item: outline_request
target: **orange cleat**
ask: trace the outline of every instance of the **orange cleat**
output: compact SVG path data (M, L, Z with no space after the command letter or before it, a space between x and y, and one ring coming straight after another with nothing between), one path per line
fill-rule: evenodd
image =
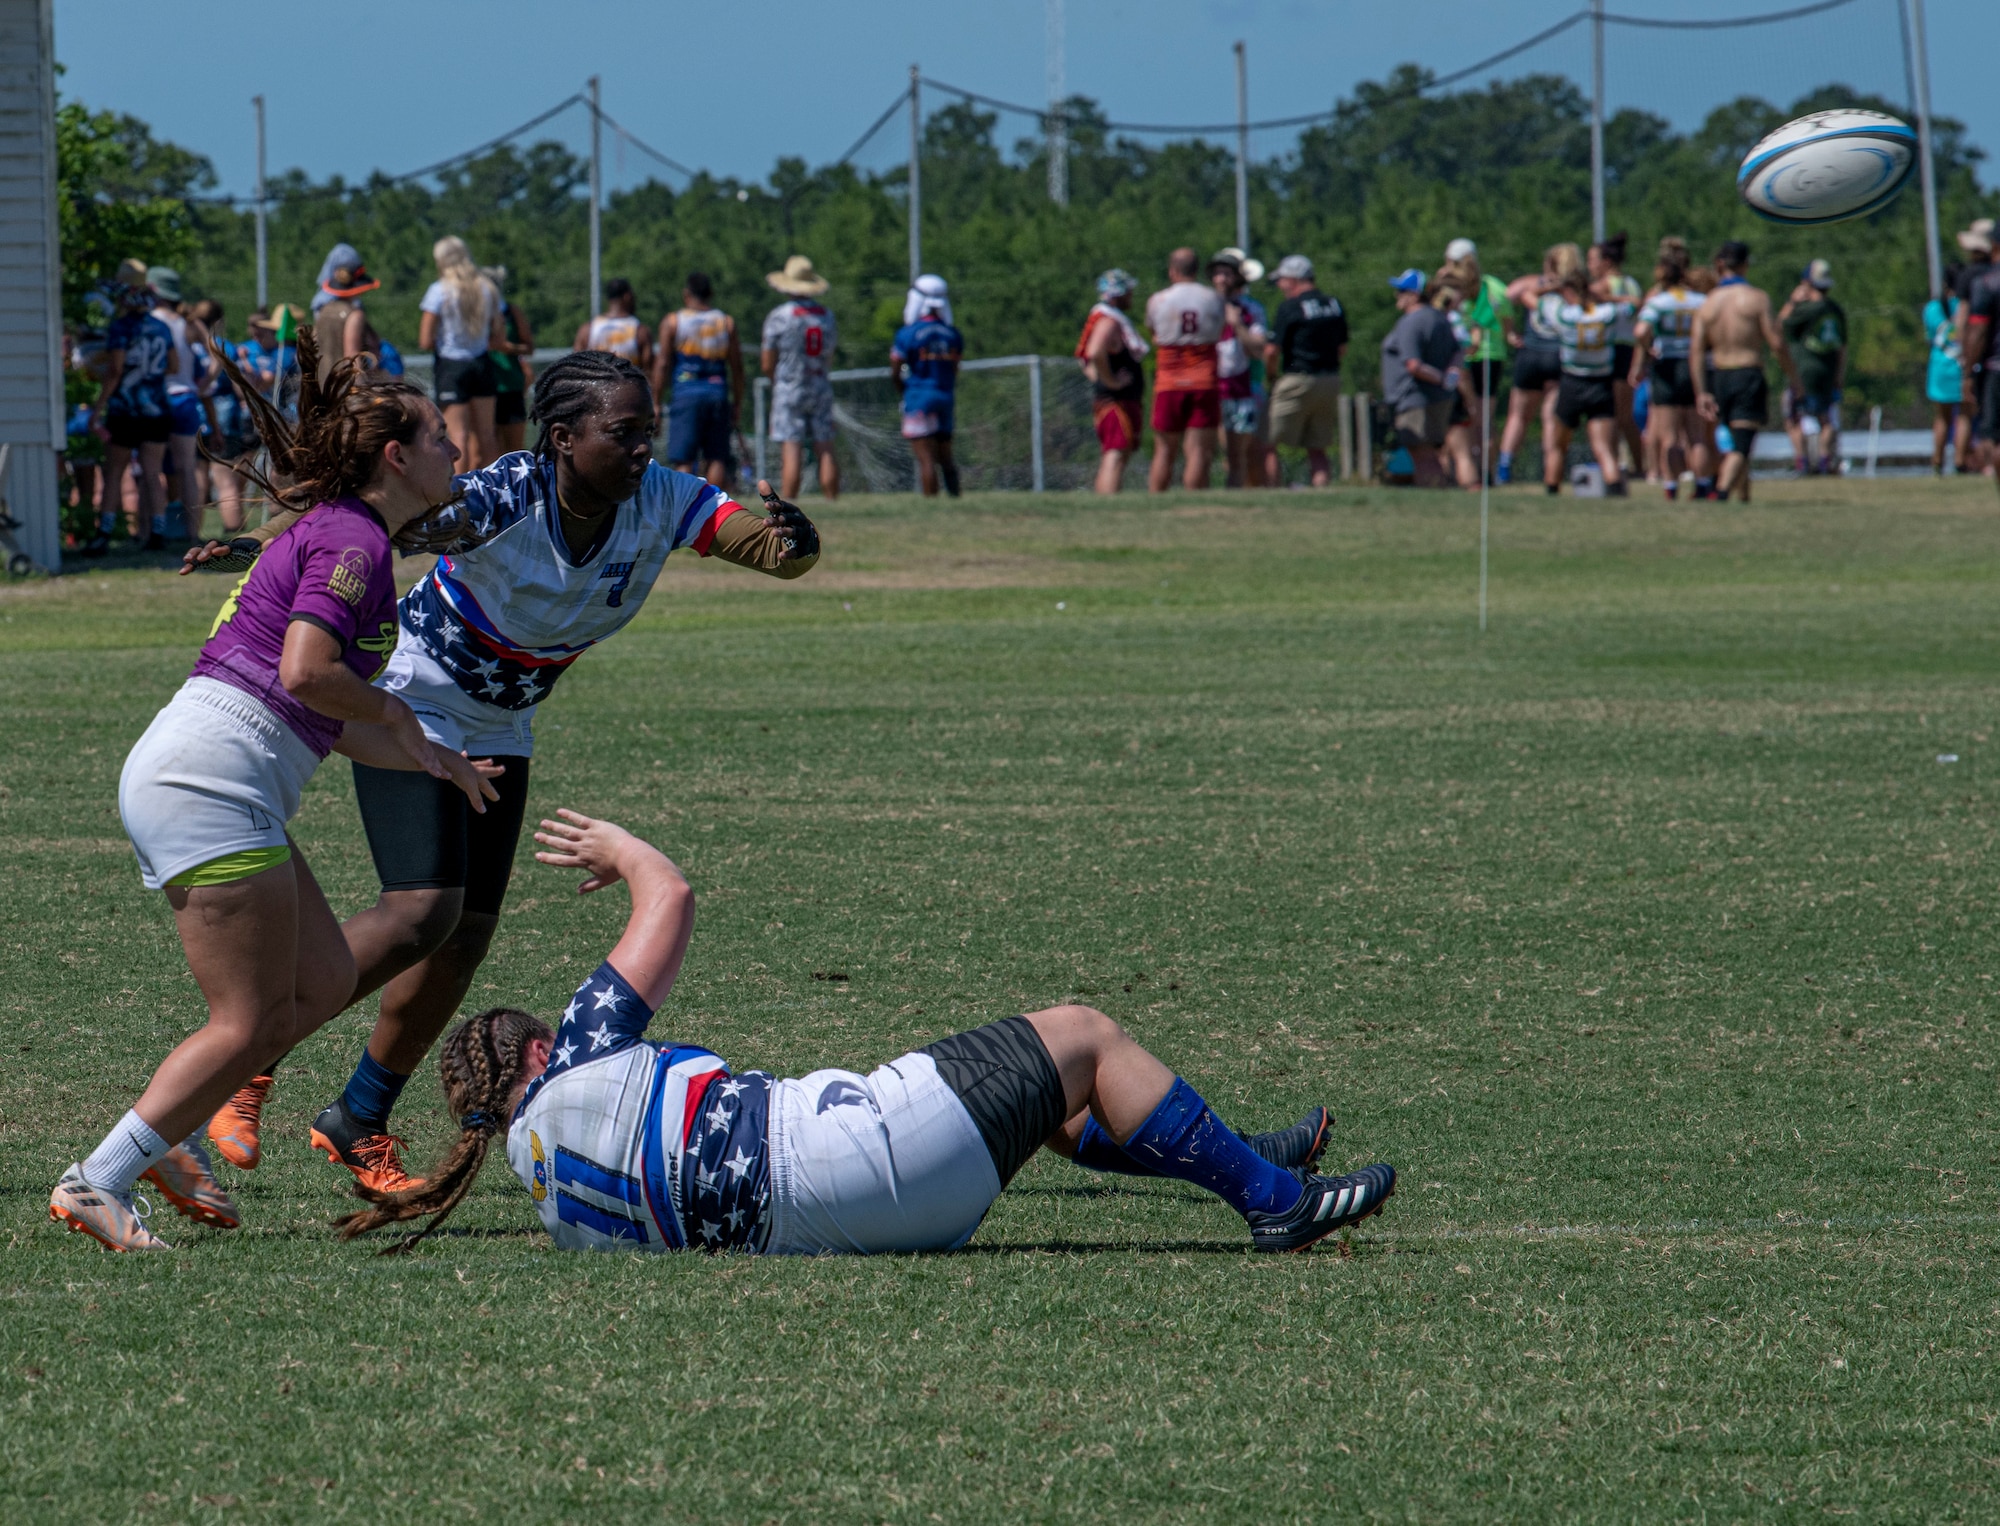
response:
M180 1214L195 1222L219 1229L232 1229L239 1226L240 1219L232 1200L216 1180L205 1151L194 1143L184 1143L175 1147L154 1166L143 1174L142 1180L150 1181Z
M169 1251L169 1244L151 1233L137 1209L133 1193L114 1193L95 1188L84 1179L80 1165L73 1164L64 1174L50 1196L50 1218L65 1223L71 1231L86 1234L114 1252Z
M394 1193L423 1185L422 1179L410 1176L403 1167L399 1152L406 1142L398 1136L381 1132L368 1132L352 1118L339 1100L320 1113L310 1132L311 1147L325 1154L330 1162L348 1167L360 1185L380 1193Z
M207 1127L207 1136L222 1158L238 1169L251 1170L258 1166L261 1156L260 1128L261 1114L274 1080L271 1074L255 1076L235 1093L211 1119Z

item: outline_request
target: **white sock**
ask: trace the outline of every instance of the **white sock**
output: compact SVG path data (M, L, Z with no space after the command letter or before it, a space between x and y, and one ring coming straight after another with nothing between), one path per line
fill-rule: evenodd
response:
M171 1144L145 1123L135 1111L129 1111L82 1164L82 1173L87 1182L102 1191L122 1193L129 1192L139 1177L167 1154Z

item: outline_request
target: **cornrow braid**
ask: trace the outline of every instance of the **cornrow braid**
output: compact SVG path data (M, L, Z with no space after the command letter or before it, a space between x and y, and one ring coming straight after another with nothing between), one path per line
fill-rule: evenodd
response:
M583 419L603 408L605 396L611 388L634 382L652 392L645 374L628 359L602 351L578 351L560 358L539 373L533 388L532 417L538 428L536 455L546 458L554 455L549 433L550 425L562 424L574 429Z
M483 1166L492 1137L503 1128L507 1102L522 1076L526 1045L533 1039L553 1040L550 1028L531 1014L514 1008L492 1008L465 1021L449 1033L440 1051L440 1068L447 1104L461 1131L440 1165L416 1186L390 1193L359 1185L356 1192L372 1205L335 1221L343 1241L387 1225L432 1214L430 1223L380 1252L385 1255L404 1254L430 1235L468 1194Z
M203 456L242 474L281 507L305 511L319 503L353 495L374 477L384 447L390 440L413 445L429 414L429 400L417 385L371 374L374 358L364 353L337 361L322 384L318 377L318 345L311 329L299 331L296 351L301 371L297 422L287 419L211 338L208 346L247 409L268 457L268 466L259 466L253 453L227 461L200 445Z

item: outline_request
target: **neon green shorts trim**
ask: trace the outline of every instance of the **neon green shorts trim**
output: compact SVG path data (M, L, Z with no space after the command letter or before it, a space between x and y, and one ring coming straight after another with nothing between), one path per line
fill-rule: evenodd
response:
M273 847L261 847L224 855L196 866L170 879L167 883L171 887L191 888L217 886L245 879L288 861L292 855L292 848L287 844Z

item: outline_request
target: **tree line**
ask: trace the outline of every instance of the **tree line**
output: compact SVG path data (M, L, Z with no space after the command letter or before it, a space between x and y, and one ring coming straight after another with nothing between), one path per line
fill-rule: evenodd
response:
M1475 238L1487 271L1506 277L1537 267L1545 245L1589 237L1589 103L1568 78L1538 74L1461 91L1427 92L1428 71L1407 65L1339 103L1333 120L1301 132L1291 152L1251 167L1251 224L1259 257L1305 252L1352 314L1357 372L1372 366L1372 342L1394 322L1387 277L1408 265L1435 268L1450 238ZM930 114L921 139L925 266L947 277L971 355L1070 351L1099 272L1116 264L1161 285L1166 252L1185 243L1206 251L1234 241L1234 161L1227 146L1200 140L1147 143L1113 133L1094 100L1068 102L1070 205L1049 202L1041 137L1002 143L998 117L963 103ZM1829 258L1851 323L1850 404L1915 402L1926 352L1919 316L1927 291L1920 199L1915 187L1875 216L1814 229L1758 220L1734 195L1735 168L1750 146L1779 123L1808 111L1848 105L1896 113L1894 104L1830 84L1782 107L1749 96L1721 105L1688 134L1647 112L1622 110L1606 122L1608 226L1631 233L1631 272L1645 282L1658 237L1681 233L1699 253L1732 236L1754 246L1753 278L1781 299L1810 258ZM545 343L563 344L588 314L587 164L560 144L507 145L436 176L436 183L317 181L295 170L270 182L269 263L272 300L309 301L323 255L337 240L354 243L383 287L366 300L378 330L408 351L437 236L460 233L481 263L508 267L507 289ZM603 273L631 280L649 320L675 304L687 273L703 269L751 336L774 301L763 275L803 252L830 278L844 365L880 364L900 316L907 275L906 169L875 173L786 157L762 183L702 174L681 190L653 180L609 196L603 214ZM141 121L68 103L61 110L65 295L78 315L83 292L128 253L181 267L190 293L222 301L235 335L254 300L254 238L248 209L202 200L215 181L207 159L154 137ZM1997 209L1959 122L1934 122L1940 216L1950 259L1951 231Z

